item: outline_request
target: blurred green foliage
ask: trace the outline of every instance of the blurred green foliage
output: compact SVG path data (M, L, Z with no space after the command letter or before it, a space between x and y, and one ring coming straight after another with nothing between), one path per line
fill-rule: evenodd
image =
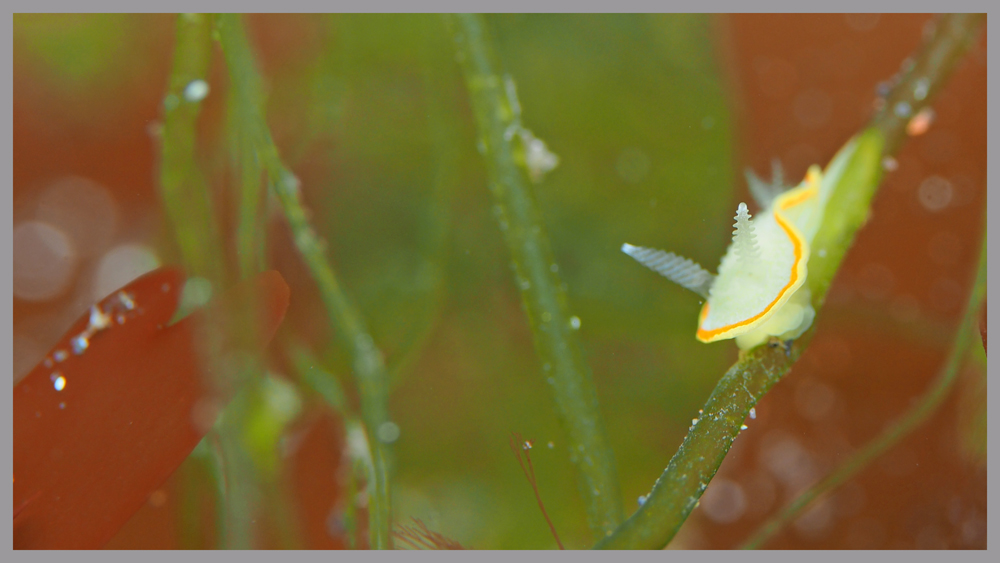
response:
M304 199L344 288L358 306L394 377L389 409L402 434L394 446L393 502L396 521L421 518L429 527L475 548L549 548L555 545L507 442L512 431L534 441L533 459L543 500L567 547L583 548L592 542L550 395L536 358L507 253L495 219L464 84L442 19L433 15L252 16L245 21L262 64L268 121L285 162L301 179ZM722 70L714 55L712 19L693 15L500 15L487 18L503 65L516 83L524 124L558 156L561 164L533 187L575 315L617 460L627 513L649 490L735 352L727 344L701 345L694 338L699 299L634 263L619 250L623 242L670 249L713 267L727 245L733 208L732 123ZM129 57L120 34L135 34L152 21L148 16L86 16L67 27L16 16L15 32L53 78L71 88L99 80ZM291 315L285 329L312 342L333 342L321 313L315 321ZM342 376L350 372L349 359L333 345L315 350L329 370ZM276 235L270 243L272 258L284 265L296 260L294 246ZM316 295L311 279L289 276L293 298ZM208 170L229 156L207 144ZM211 97L224 96L226 85L212 83Z
M549 547L555 544L506 445L507 433L516 430L545 447L535 449L536 470L548 510L569 545L588 546L586 525L548 390L544 385L491 203L462 80L438 19L430 17L333 17L333 51L341 51L342 99L326 100L344 115L331 135L325 186L304 179L304 188L339 274L361 308L391 367L412 343L427 314L435 316L436 334L422 360L399 378L390 407L403 432L396 448L396 516L416 515L443 532L476 547ZM525 126L546 142L562 161L535 190L592 366L619 467L627 508L649 488L728 362L729 349L699 346L694 337L698 299L629 262L619 249L623 241L668 248L713 265L727 244L732 180L729 114L711 44L708 18L556 16L519 15L489 18L501 60L516 82ZM434 293L422 262L440 257L445 287L443 302L435 309ZM424 235L439 216L449 220L443 242ZM436 146L432 128L446 130ZM456 168L442 180L441 165ZM682 42L662 38L676 33L687 39ZM445 108L434 111L435 99L444 100ZM442 252L426 245L446 244Z

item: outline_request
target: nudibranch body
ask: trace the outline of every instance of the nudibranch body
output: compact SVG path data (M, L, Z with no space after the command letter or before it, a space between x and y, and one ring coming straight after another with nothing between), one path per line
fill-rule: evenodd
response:
M853 141L841 150L823 173L818 166L812 166L801 183L792 189L778 193L752 185L752 192L763 210L752 218L745 203L740 203L735 218L733 240L721 262L717 275L713 275L694 262L670 252L624 244L622 250L644 265L707 299L701 310L696 336L702 343L734 338L741 349L750 349L774 337L784 341L798 337L811 325L815 314L811 304L811 294L805 284L812 241L819 227L835 181L839 180L853 147Z

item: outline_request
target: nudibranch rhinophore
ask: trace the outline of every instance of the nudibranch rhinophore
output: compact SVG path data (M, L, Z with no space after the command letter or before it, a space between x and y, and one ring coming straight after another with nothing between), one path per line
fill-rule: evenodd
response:
M666 251L624 244L621 250L637 261L674 282L706 298L700 314L696 338L704 343L733 338L741 349L750 349L774 337L784 341L797 338L809 328L815 315L809 289L805 285L812 241L822 221L827 202L854 148L854 141L846 145L830 163L825 173L817 166L810 167L803 181L797 186L786 191L762 188L759 182L751 182L751 192L763 210L753 219L745 203L740 203L736 214L732 241L715 276L691 260Z

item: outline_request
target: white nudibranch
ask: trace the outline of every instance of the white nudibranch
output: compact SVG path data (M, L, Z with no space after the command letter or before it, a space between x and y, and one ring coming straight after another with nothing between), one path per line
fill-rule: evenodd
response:
M811 244L821 222L831 193L855 147L853 140L845 146L831 162L824 173L814 164L800 185L780 193L772 187L763 190L758 179L751 192L763 211L752 217L745 203L740 203L736 214L732 241L715 276L694 262L670 252L625 244L621 250L648 268L707 299L700 313L696 338L704 343L733 338L741 349L750 349L774 337L784 341L797 338L812 324L815 313L811 305L811 294L805 284ZM780 169L776 167L774 178L779 183Z

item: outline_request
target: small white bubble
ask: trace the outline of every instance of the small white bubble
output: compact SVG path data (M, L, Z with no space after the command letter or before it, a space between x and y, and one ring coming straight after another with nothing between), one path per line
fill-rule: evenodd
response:
M73 338L71 342L71 345L74 353L78 355L82 354L89 346L89 340L85 336L81 335Z
M639 506L643 506L648 498L644 495L640 495L637 500Z
M827 255L827 250L824 248L820 248L822 249L818 249L817 254L820 258L825 258Z
M929 79L925 78L921 78L916 81L913 93L914 99L919 100L923 100L927 97L929 90L930 84Z
M552 314L547 311L542 313L542 321L545 322L550 322L551 320Z
M287 173L280 184L288 194L294 195L298 194L301 189L301 183L297 176L291 173Z
M885 171L892 172L898 169L899 165L898 161L894 157L890 156L885 156L882 160L882 166Z
M179 105L180 101L179 97L172 93L166 95L163 102L164 108L168 111L175 109Z
M894 108L894 112L896 116L901 118L905 118L909 117L912 113L912 107L909 103L905 101L900 101Z
M133 310L135 307L134 295L124 291L119 291L117 294L119 301L126 310Z
M559 268L557 264L554 263L550 265L550 270L553 274L554 273L558 272Z
M575 330L578 330L581 326L581 320L576 316L572 316L569 321L570 327Z
M46 357L44 360L43 364L46 368L50 368L54 365L52 359Z
M56 350L53 354L53 358L57 363L65 360L68 358L68 354L65 350Z
M531 285L530 281L529 281L525 279L521 280L519 285L522 290L526 290L530 289Z
M691 423L693 424L691 425L697 425L700 420L699 418L693 418Z
M547 443L547 447L550 449L553 449L555 446L554 442L550 441Z
M186 87L184 91L184 98L189 102L197 102L203 100L209 93L210 89L208 84L205 80L197 79L190 82Z
M111 316L105 313L96 305L92 305L90 310L89 323L89 328L93 330L101 330L106 328L111 325Z
M399 439L400 433L400 429L398 425L390 421L386 421L379 426L377 433L378 439L384 443L392 443Z
M749 427L747 425L743 424L740 429L742 430L740 431L745 430Z
M754 407L751 407L749 414L750 419L756 419L756 411Z
M53 374L54 378L53 380L53 384L56 391L62 391L66 386L66 380L64 376L60 375Z
M66 405L65 402L60 402L59 405L59 409L61 410L65 409Z

